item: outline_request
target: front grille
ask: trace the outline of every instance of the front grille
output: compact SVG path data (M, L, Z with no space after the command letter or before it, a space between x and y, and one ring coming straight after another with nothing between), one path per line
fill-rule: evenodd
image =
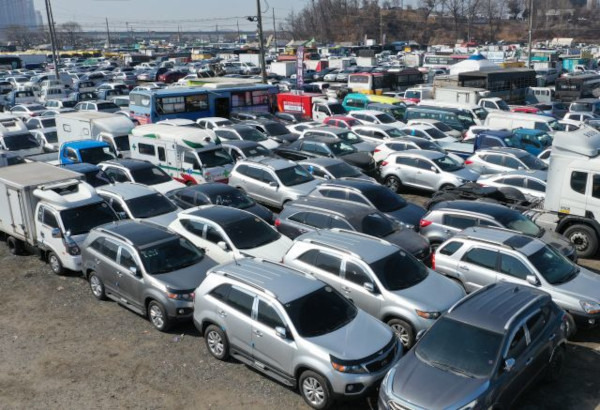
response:
M409 408L401 405L401 404L398 403L393 401L389 401L388 404L390 410L413 410Z
M396 355L398 347L398 344L395 340L395 342L391 349L384 353L379 357L375 360L369 363L365 366L368 371L372 373L377 372L383 369L391 363L392 363Z

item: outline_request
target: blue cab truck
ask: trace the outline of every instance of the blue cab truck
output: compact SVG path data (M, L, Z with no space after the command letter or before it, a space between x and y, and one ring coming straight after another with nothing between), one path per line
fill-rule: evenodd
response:
M57 152L52 153L28 156L27 159L31 161L46 162L56 165L63 165L79 163L86 163L96 165L100 162L118 158L112 146L105 142L92 140L78 140L63 143Z

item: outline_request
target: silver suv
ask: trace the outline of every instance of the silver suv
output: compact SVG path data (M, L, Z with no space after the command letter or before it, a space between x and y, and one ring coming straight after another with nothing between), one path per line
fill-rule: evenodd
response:
M600 276L568 260L553 248L538 239L508 231L489 228L468 228L441 245L436 252L433 264L435 270L461 282L469 293L491 283L502 281L536 287L550 294L555 302L568 313L570 327L569 332L573 333L575 321L588 326L597 324L600 319Z
M229 179L229 184L247 194L254 199L267 205L282 208L286 202L298 199L307 194L320 183L304 168L289 160L270 158L261 158L263 159L238 161L231 173Z
M469 182L478 180L479 174L466 168L454 158L442 152L425 150L407 150L402 152L392 153L381 163L380 173L385 185L393 191L398 192L403 185L434 191L438 191L447 187L457 187Z
M544 162L526 151L517 148L499 147L483 149L477 150L474 154L465 161L465 165L469 168L481 174L488 174L513 171L516 170L546 170L548 166Z
M392 328L406 349L412 346L419 331L428 329L439 316L465 295L464 289L441 275L429 269L415 258L401 248L382 239L352 231L334 229L330 231L312 232L299 236L284 257L285 264L310 273L339 291L360 308L386 323Z
M218 360L225 360L230 356L290 387L297 387L305 401L313 408L324 409L332 404L336 396L355 397L360 396L377 386L385 374L402 356L402 348L389 328L351 303L330 286L304 273L282 265L257 259L243 259L236 262L218 266L210 270L195 294L194 323L204 337L209 352Z

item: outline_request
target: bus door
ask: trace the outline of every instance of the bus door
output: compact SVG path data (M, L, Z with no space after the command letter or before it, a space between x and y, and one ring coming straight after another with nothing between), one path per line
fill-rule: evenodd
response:
M215 116L219 117L228 118L229 118L230 112L230 103L229 98L219 97L221 98L215 98L214 102L215 110Z

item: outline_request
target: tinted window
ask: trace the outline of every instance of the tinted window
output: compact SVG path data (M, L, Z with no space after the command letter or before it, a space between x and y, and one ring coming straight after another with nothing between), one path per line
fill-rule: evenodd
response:
M518 358L522 354L526 347L526 341L524 329L523 327L520 327L514 336L510 343L509 348L507 355L507 358Z
M138 146L138 152L141 154L145 155L154 156L155 154L155 147L151 145L147 144L139 143Z
M137 265L134 258L129 251L124 248L121 248L120 258L119 260L119 264L128 270L131 268L136 268L137 270Z
M573 171L571 175L571 179L570 184L571 188L576 192L583 194L585 194L586 189L587 177L588 174L584 172L574 171Z
M498 165L502 165L503 159L503 157L498 155L486 155L485 157L484 155L484 160L492 164Z
M176 211L177 207L169 200L160 193L156 192L151 194L142 196L125 201L134 218L148 218L164 214L170 212Z
M59 228L56 218L53 213L48 210L44 208L43 213L43 223L48 226L54 228Z
M531 273L527 267L520 261L514 257L504 254L500 254L500 271L505 274L519 279L525 280L527 276Z
M318 250L313 249L313 250L308 251L301 255L298 259L299 260L303 262L308 264L315 265L316 256L320 253L319 252Z
M364 217L361 223L360 227L362 232L366 234L378 237L383 237L388 235L395 230L394 225L391 220L386 217L382 214L377 213L373 213Z
M267 326L272 328L279 327L286 327L276 310L268 304L262 300L259 300L257 314L257 321Z
M107 240L106 242L105 240L101 251L101 253L108 258L116 262L117 258L117 254L119 246L115 243Z
M130 172L135 182L150 186L151 185L159 184L171 181L171 177L164 171L160 168L156 166L149 166L130 170Z
M212 296L219 300L224 301L227 299L229 292L232 286L228 284L224 284L219 286L211 291L210 294Z
M247 315L247 316L251 316L252 308L254 300L254 296L248 294L233 287L232 287L229 292L227 300L227 304L237 310Z
M219 231L217 231L214 227L208 226L207 225L206 239L211 242L216 244L221 241L225 241L224 240L222 236Z
M325 215L318 213L307 212L306 215L305 221L304 223L310 226L312 226L318 228L327 228L329 225L329 217Z
M413 256L403 250L398 250L392 254L370 264L372 271L379 279L382 285L387 289L393 291L405 289L416 285L424 280L428 274L427 268ZM398 269L399 266L403 266L401 270Z
M512 178L505 178L504 181L505 184L510 185L516 187L524 187L525 183L525 180L522 178L514 177L510 177Z
M545 308L538 312L526 321L526 324L530 334L530 340L532 341L536 339L542 332L547 322L549 313L549 308Z
M341 264L341 260L334 256L325 253L319 252L316 258L314 265L318 268L333 274L335 275L339 275L340 266Z
M261 169L253 167L247 167L247 172L244 174L251 178L258 180L262 180L262 176L263 172Z
M476 226L476 219L474 218L465 217L457 215L446 214L443 218L443 224L459 229L463 230L469 227Z
M504 165L507 167L514 169L518 169L519 167L523 167L523 164L519 163L521 162L511 157L505 157L505 160Z
M353 230L352 226L351 226L345 221L341 219L335 218L331 218L330 216L330 228L339 228L344 229Z
M462 260L466 262L472 263L489 269L496 270L496 264L497 252L479 248L474 248L469 251L463 256Z
M346 199L346 192L342 190L326 189L319 189L319 192L324 196L329 198L340 199Z
M363 194L379 211L386 212L391 212L405 207L407 203L404 199L390 190L389 188L373 184L373 188L363 190Z
M370 278L363 268L351 262L347 262L345 272L345 279L362 287L364 283L372 283Z
M281 235L269 225L260 218L253 215L247 215L242 218L238 218L234 221L220 225L230 240L238 249L251 249L271 243L279 239ZM210 226L207 235L211 232Z
M448 243L438 251L444 255L453 255L456 251L462 247L463 243L455 241Z
M527 183L527 188L541 192L545 192L546 187L541 182L529 179ZM596 177L594 177L594 186L596 186ZM600 196L596 196L593 191L592 195L598 198L600 198ZM595 194L600 195L600 191ZM600 186L600 182L598 185Z
M181 219L180 222L183 227L189 232L199 237L203 237L203 231L205 224L204 224L200 222L189 219Z

